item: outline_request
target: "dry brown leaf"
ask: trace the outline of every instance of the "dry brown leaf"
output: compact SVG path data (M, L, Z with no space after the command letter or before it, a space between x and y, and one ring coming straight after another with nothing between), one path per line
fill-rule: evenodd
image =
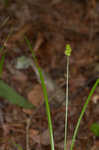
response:
M17 81L24 82L28 81L27 80L27 76L23 73L18 71L16 73L12 78Z
M49 145L50 144L50 140L49 131L48 129L46 130L40 135L41 139L40 143L44 145Z
M44 39L43 35L39 32L37 36L37 39L34 47L34 51L37 51L40 47L44 41Z
M91 150L99 150L99 141L95 141L97 142L94 142L94 144L91 148Z
M22 108L23 112L29 115L31 115L33 110L25 109L23 107L23 110Z
M31 139L35 141L36 143L40 143L40 136L37 134L39 134L37 130L33 129L30 129L29 133L31 133L29 135Z
M29 92L27 96L29 101L33 104L33 105L38 106L43 103L44 98L43 95L42 87L38 84L39 85L37 85Z
M5 46L9 48L12 47L12 44L13 46L15 42L18 41L23 40L24 35L30 31L32 26L32 24L30 23L23 25L18 31L11 36L7 42L6 44L5 42Z

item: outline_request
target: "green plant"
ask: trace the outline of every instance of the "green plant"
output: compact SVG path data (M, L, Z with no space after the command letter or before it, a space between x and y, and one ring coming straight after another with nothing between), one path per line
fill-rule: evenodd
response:
M36 66L38 70L41 82L41 83L43 90L45 100L46 108L47 115L48 119L48 123L50 136L51 150L54 150L54 144L53 133L52 124L50 112L50 108L48 103L48 99L47 92L44 80L42 73L42 72L39 66L35 55L29 40L28 41L27 37L25 37L25 40L29 48L32 53L33 58L35 62ZM79 118L75 128L74 134L72 138L72 142L71 145L70 150L73 150L74 145L75 141L78 131L80 124L81 121L85 111L89 102L90 101L93 94L95 90L99 83L99 79L97 79L90 92L83 107ZM65 54L67 57L67 75L66 86L67 84L66 93L66 110L65 125L65 137L64 146L64 150L66 150L66 142L67 138L66 140L67 132L67 116L68 112L67 114L68 110L68 86L69 70L69 57L71 54L71 50L70 45L67 45L66 47Z
M5 58L5 53L2 57L1 55L0 66L0 77L1 79L3 68L3 66Z
M89 104L90 101L92 96L95 91L95 90L99 83L99 79L97 79L90 92L87 99L86 100L86 101L83 107L79 118L76 126L72 140L72 142L70 150L73 150L73 148L77 134L80 124L81 121L83 116L88 104Z
M77 134L80 124L81 121L85 111L89 102L90 101L93 94L95 90L99 83L99 79L97 79L90 92L87 99L86 100L86 101L83 107L77 123L76 126L75 130L74 131L74 135L73 136L71 145L70 150L73 150L74 145ZM67 79L66 86L67 84L66 93L66 112L65 127L65 137L64 146L64 150L66 150L66 139L67 131L66 133L67 127L67 116L68 112L67 114L68 108L68 83L69 69L69 57L71 54L71 50L70 45L67 45L65 52L65 55L67 55ZM94 124L92 128L90 129L94 129L93 130L96 134L96 126L99 133L99 125Z
M2 80L1 80L3 68L3 66L6 54L4 53L5 54L1 55L0 64L0 97L4 98L5 99L6 99L13 104L15 104L24 108L26 108L31 109L36 107L29 102L27 101L29 100L27 100L23 97L18 94L14 89L10 87ZM7 37L5 41L5 44L7 42L12 31L13 30L11 30ZM4 45L0 48L0 52L3 52L4 48Z
M99 123L93 123L90 128L90 129L93 133L95 136L99 137Z
M27 38L26 36L25 39L25 40L31 52L35 63L39 73L41 84L43 91L45 101L46 109L47 116L48 120L48 124L50 136L51 150L54 150L54 144L53 131L51 117L50 109L48 101L48 98L47 91L43 76L41 69L42 68L40 68L35 55L33 50L32 49L31 43L30 42Z
M16 92L13 88L9 87L3 80L0 80L0 97L1 97L8 100L10 103L17 105L21 107L31 109L36 107L29 102L27 101L29 100L27 100Z

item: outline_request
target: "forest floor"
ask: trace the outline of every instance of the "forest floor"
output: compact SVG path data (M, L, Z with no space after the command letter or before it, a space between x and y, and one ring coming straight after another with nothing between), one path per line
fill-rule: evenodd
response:
M52 104L54 100L50 101L51 107L52 116L54 132L55 144L55 148L57 149L63 150L64 144L64 129L65 107L62 103L65 99L61 96L63 92L65 95L66 81L66 57L64 54L66 44L70 44L72 49L72 53L70 59L70 65L69 92L69 98L70 96L68 119L68 133L67 146L69 150L74 130L79 116L84 103L91 89L97 78L99 78L99 3L94 4L93 8L90 8L90 4L88 4L83 1L75 0L77 1L69 0L24 0L24 2L19 0L8 0L8 4L5 5L3 1L0 2L0 46L5 45L6 56L3 71L2 78L8 85L12 87L20 94L29 100L33 104L37 107L37 109L31 110L24 109L19 107L15 105L10 104L7 100L0 98L0 104L3 106L0 109L0 125L0 150L17 150L15 143L22 146L23 150L37 150L38 148L41 150L49 150L50 146L47 119L45 109L42 105L44 101L42 89L34 70L30 67L19 69L16 67L18 58L24 56L27 58L32 58L32 55L24 39L25 34L31 42L39 63L42 68L48 75L48 81L50 75L50 77L54 85L54 81L57 86L57 90L61 89L60 93L56 92L56 94L60 96L60 104L56 98L56 103ZM74 150L99 150L99 138L94 135L91 131L90 128L93 123L99 122L99 86L98 86L87 108L82 121L80 127L75 143ZM27 121L33 114L31 125L29 129L29 145L30 149L27 146L26 135ZM49 92L50 84L47 80L48 83L48 93L49 97L53 99L52 93L56 90ZM5 44L4 42L8 35L11 29L12 32L7 42Z

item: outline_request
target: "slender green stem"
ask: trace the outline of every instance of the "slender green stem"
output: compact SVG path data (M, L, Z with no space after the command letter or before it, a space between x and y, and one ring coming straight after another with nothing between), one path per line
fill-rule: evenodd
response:
M69 56L67 56L67 74L66 87L66 109L65 122L65 133L64 146L64 150L66 150L66 146L67 138L67 133L68 123L68 119L67 121L68 117L68 87L69 73Z
M66 85L66 107L65 120L65 132L64 145L64 150L68 149L66 148L67 144L67 135L68 121L68 100L69 102L68 97L68 92L69 94L68 89L69 83L68 85L69 77L69 58L71 54L72 49L71 48L69 44L67 44L66 46L65 53L66 57L67 55L67 72L66 70L67 74Z
M97 79L90 92L87 99L86 100L86 101L83 107L79 118L76 126L72 140L72 142L70 150L73 150L74 145L77 134L79 126L80 126L80 122L81 122L83 116L88 104L91 99L92 96L95 90L99 83L99 79Z

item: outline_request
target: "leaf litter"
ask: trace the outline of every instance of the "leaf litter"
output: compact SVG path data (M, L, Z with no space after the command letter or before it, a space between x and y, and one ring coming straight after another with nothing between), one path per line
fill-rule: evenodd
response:
M36 77L35 72L31 67L24 68L21 70L16 69L13 63L14 60L19 57L26 56L27 59L31 58L31 54L25 44L24 35L27 35L30 41L31 41L40 65L44 71L44 72L49 74L54 84L54 82L58 83L59 79L63 81L63 86L58 88L62 89L58 92L55 93L61 98L61 93L65 94L65 72L66 62L64 54L64 49L65 45L69 43L71 45L73 52L71 57L70 66L70 95L69 114L68 119L69 123L68 132L68 145L70 143L75 126L82 107L87 96L91 88L97 77L99 78L98 63L99 65L99 45L98 38L99 26L98 28L99 20L99 16L97 12L99 3L94 1L88 2L88 4L83 1L75 1L71 0L63 1L65 0L55 1L44 0L32 1L32 0L21 2L19 0L10 3L10 7L5 10L3 4L1 4L0 10L2 13L1 18L9 15L10 17L6 25L2 28L0 36L0 41L2 44L4 40L9 31L9 27L12 26L14 27L14 31L6 46L8 48L6 54L6 61L3 72L4 76L1 78L14 88L25 97L27 97L33 104L37 104L37 110L33 110L34 116L33 114L30 130L29 140L30 148L34 148L37 149L39 144L45 149L47 145L50 149L49 139L43 141L44 136L48 137L47 120L45 112L44 105L40 107L39 104L43 102L43 96L41 88ZM25 149L25 138L26 120L30 117L32 113L25 110L12 105L8 103L4 103L0 97L0 103L4 105L3 111L4 123L6 125L8 125L8 136L4 142L5 136L0 133L0 138L3 138L0 142L0 147L4 147L4 149L13 149L8 141L9 137L13 138L15 142L22 145L23 149ZM90 150L97 149L99 143L97 138L91 133L90 129L90 125L98 120L99 113L97 106L98 106L99 92L96 91L87 109L83 120L82 121L75 147L76 150L84 150L88 149ZM64 105L58 104L57 101L55 102L56 97L49 93L50 99L52 96L52 101L50 102L52 113L54 130L55 130L55 145L57 149L63 149L64 125ZM58 70L56 74L54 80L53 77L52 70ZM7 68L7 64L11 64L11 66ZM0 131L4 130L1 126ZM11 71L14 67L13 74ZM18 75L22 77L18 78ZM92 5L94 7L89 7ZM91 26L92 21L93 25ZM19 49L17 52L17 48ZM25 77L22 75L23 73ZM14 108L16 111L15 113Z

